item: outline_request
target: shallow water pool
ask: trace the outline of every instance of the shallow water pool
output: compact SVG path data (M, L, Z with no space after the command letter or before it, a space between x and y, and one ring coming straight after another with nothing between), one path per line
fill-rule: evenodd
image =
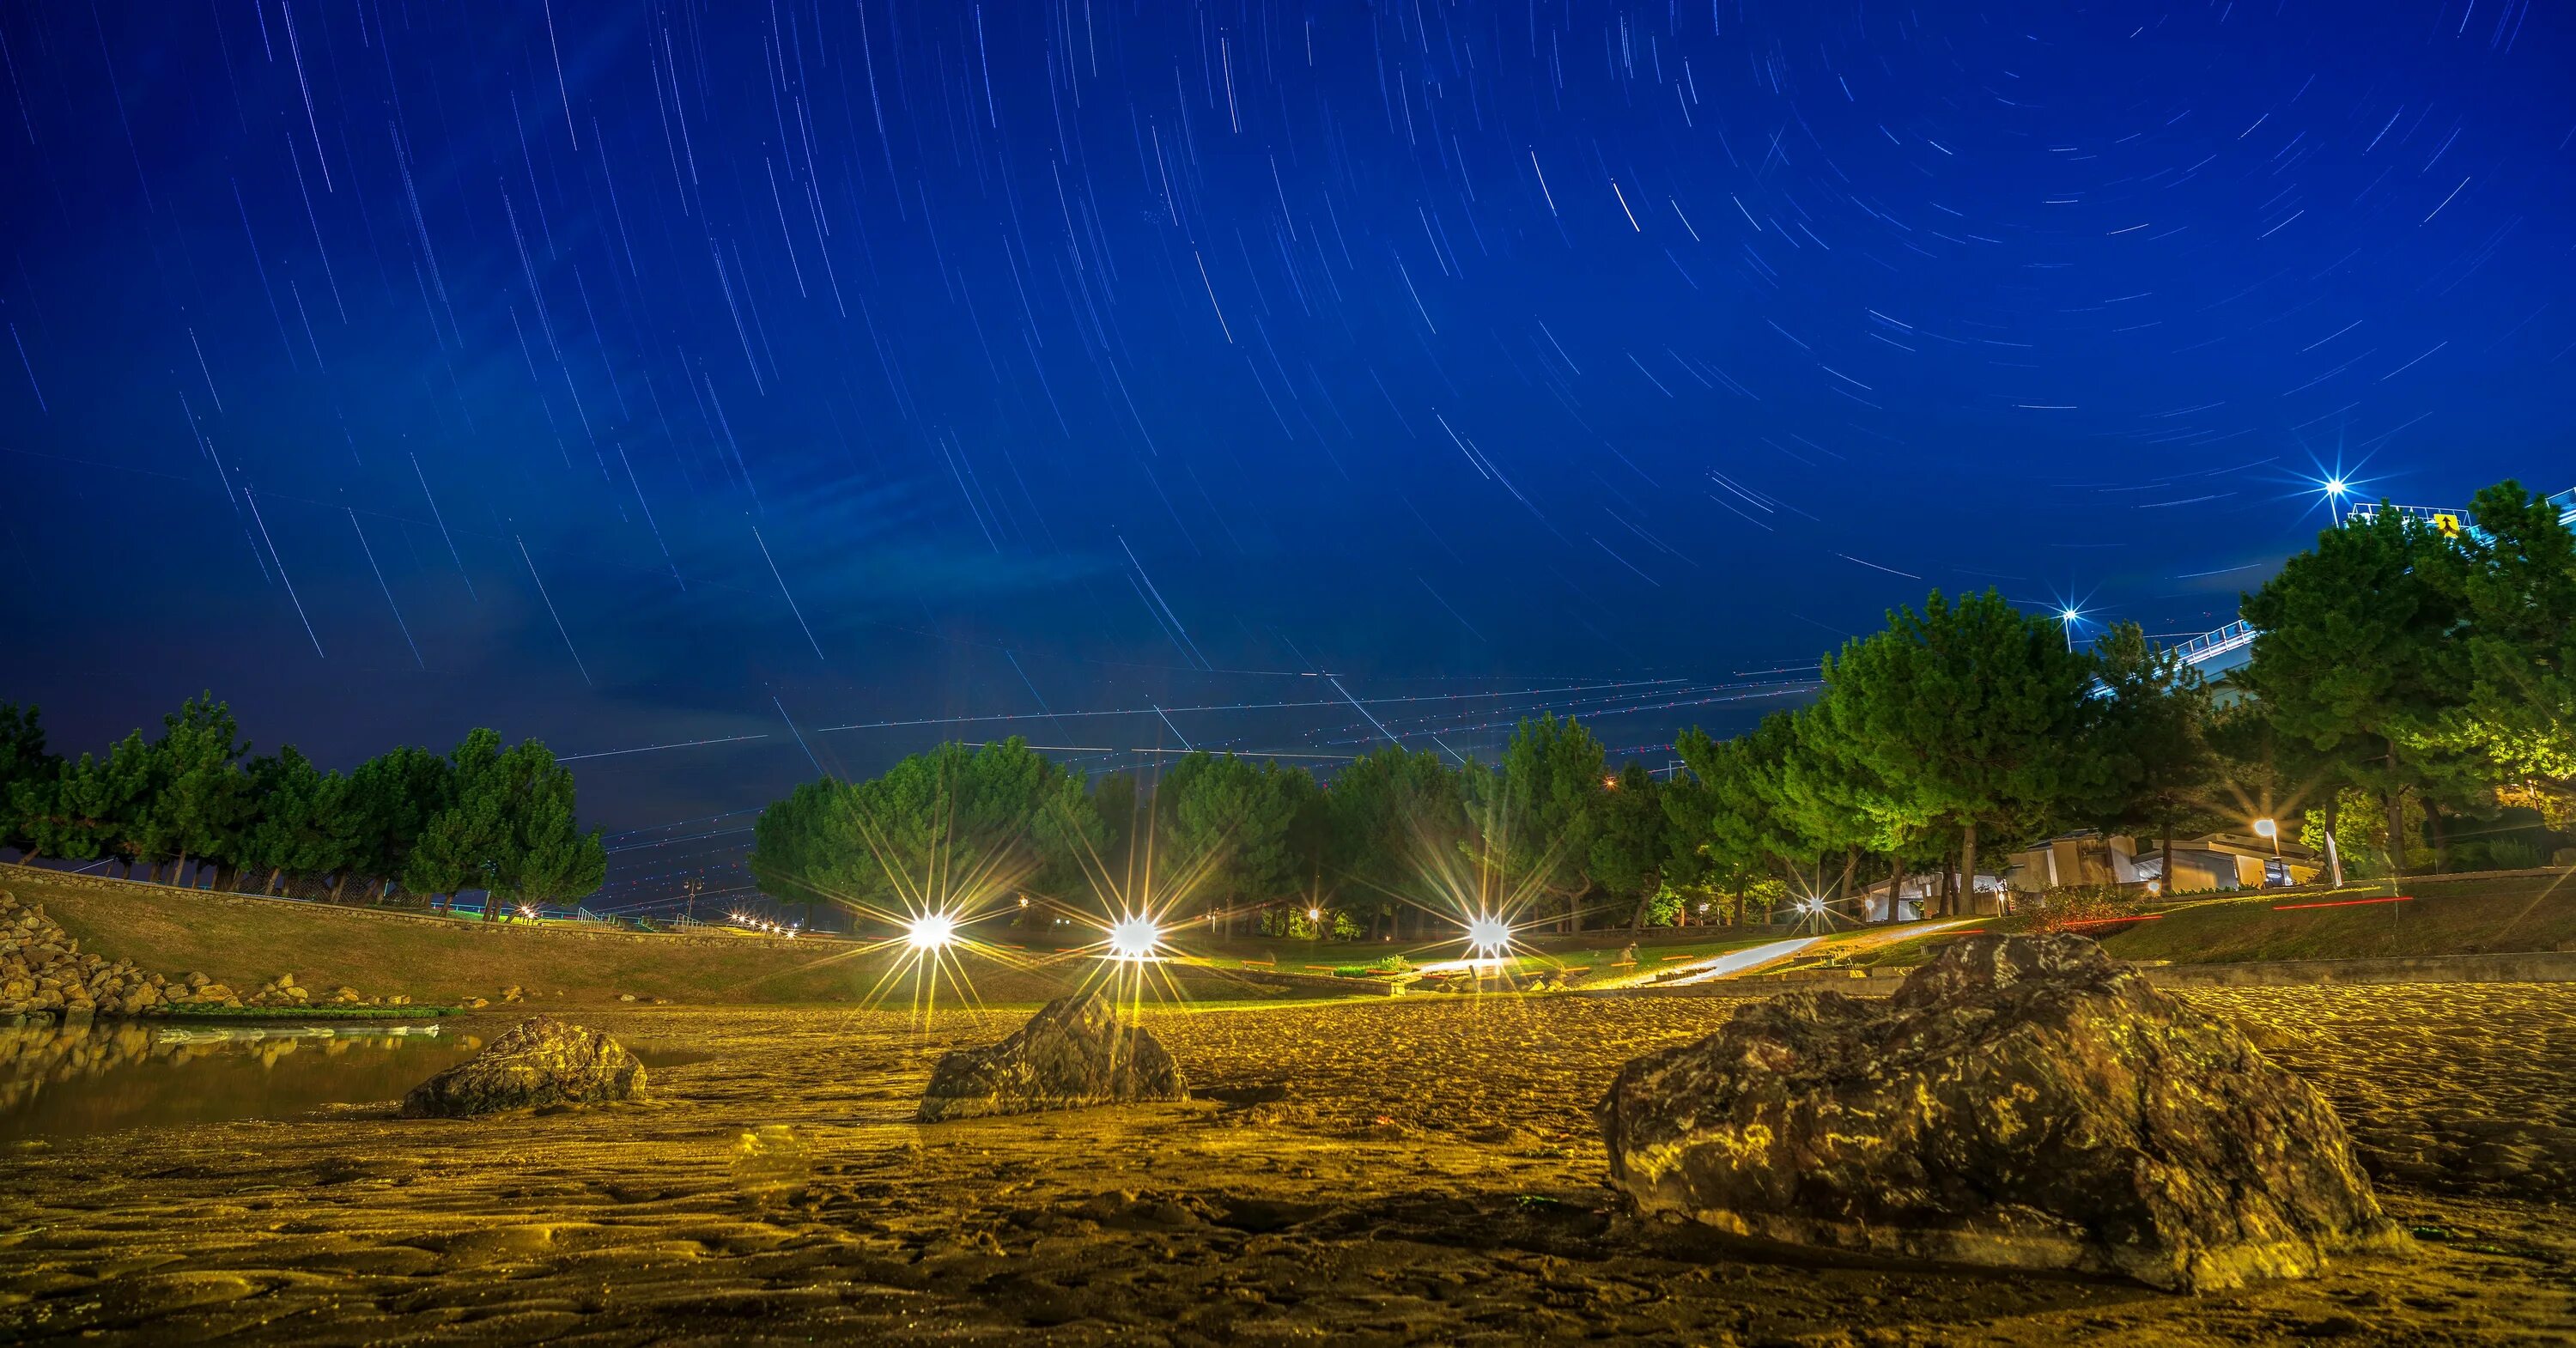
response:
M395 1100L427 1077L472 1056L507 1023L426 1019L420 1022L204 1024L114 1022L0 1030L0 1141L258 1118L289 1118L327 1105ZM700 1060L706 1055L674 1051L647 1042L625 1043L650 1069Z

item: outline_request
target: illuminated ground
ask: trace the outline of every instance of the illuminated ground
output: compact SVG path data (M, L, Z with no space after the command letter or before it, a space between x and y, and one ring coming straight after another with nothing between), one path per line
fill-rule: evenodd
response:
M996 1036L1017 1018L954 1019L921 1040L890 1015L774 1010L602 1012L595 1023L714 1055L657 1073L651 1106L479 1124L399 1121L379 1107L282 1122L212 1125L15 1149L0 1176L0 1340L355 1342L751 1342L844 1338L875 1342L1508 1342L1607 1335L1671 1342L2271 1342L2298 1336L2425 1343L2558 1339L2576 1330L2576 1236L2565 1211L2576 1180L2576 986L2415 986L2191 994L2262 1027L2275 1052L2329 1090L2370 1152L2396 1216L2426 1233L2414 1256L2346 1262L2321 1281L2196 1300L2071 1279L1822 1267L1746 1257L1671 1229L1639 1229L1611 1213L1588 1111L1616 1063L1644 1049L1707 1031L1731 1011L1725 999L1420 999L1159 1014L1154 1021L1206 1098L1182 1105L919 1127L905 1122L935 1046Z

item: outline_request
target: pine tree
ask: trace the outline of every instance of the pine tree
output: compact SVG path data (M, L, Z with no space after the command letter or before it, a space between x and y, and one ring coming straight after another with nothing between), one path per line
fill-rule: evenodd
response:
M60 758L48 753L37 707L0 702L0 846L19 849L21 864L33 864L41 853L35 844L35 819L61 767Z
M156 864L165 857L172 863L171 882L182 883L190 856L210 857L230 852L253 809L248 780L239 762L247 749L227 705L214 701L210 692L185 702L180 710L164 717L164 735L153 745L154 789L146 812L148 847Z
M1581 931L1584 899L1595 886L1589 869L1605 788L1606 750L1587 728L1570 718L1560 722L1551 714L1521 721L1507 744L1498 771L1472 771L1467 778L1474 821L1484 834L1486 855L1496 863L1508 895L1533 901L1552 899L1562 902L1567 930Z
M554 763L541 746L529 741L512 750L526 776L511 816L508 838L495 874L495 892L531 906L576 900L596 891L605 878L606 860L600 832L582 832L576 823L574 782L570 771Z
M320 771L292 746L286 746L277 755L254 760L249 776L259 804L257 815L247 830L242 856L245 863L265 872L263 893L277 894L283 876L345 872L362 849L363 818L353 806L354 787L349 777Z
M2092 749L2102 769L2102 795L2086 813L2107 831L2142 832L2160 841L2162 871L2169 889L2175 832L2230 821L2215 797L2221 763L2208 738L2214 712L2210 690L2197 669L2171 650L2155 648L2135 622L2116 625L2095 646L2102 691Z
M444 906L451 906L455 895L476 888L491 890L508 833L508 795L498 734L482 727L468 733L449 756L449 789L440 809L428 817L403 866L402 884L416 893L438 896ZM493 905L486 900L487 918Z
M1642 763L1630 762L1618 773L1599 806L1600 825L1591 846L1590 872L1611 896L1632 902L1628 924L1632 932L1642 929L1658 894L1664 888L1669 848L1667 837L1668 822L1662 803L1663 786Z
M1399 938L1421 926L1426 910L1458 921L1483 912L1491 898L1480 891L1467 846L1470 834L1461 777L1447 768L1437 753L1388 745L1375 749L1339 769L1325 795L1327 866L1345 903L1367 915L1373 935L1381 920Z
M2375 791L2387 815L2391 874L2403 875L2406 846L2403 803L2408 793L2453 788L2457 756L2436 748L2440 726L2459 709L2466 683L2452 642L2465 605L2456 575L2461 555L2433 528L2394 508L2385 508L2321 532L2315 550L2295 555L2258 591L2243 598L2242 615L2260 632L2238 680L2258 697L2276 731L2328 759L2338 776Z
M2442 717L2428 741L2435 748L2475 755L2495 779L2516 785L2517 793L2559 821L2576 815L2576 537L2561 520L2558 507L2508 481L2478 492L2471 508L2478 527L2459 541L2463 565L2457 569L2457 597L2465 623L2455 642L2466 690L2461 702Z
M365 762L351 773L350 807L357 817L357 844L349 870L380 883L398 882L405 872L409 856L433 818L451 803L454 769L447 759L418 746L400 746Z
M1887 631L1850 642L1824 665L1825 696L1856 762L1881 784L1904 817L1931 821L1957 831L1960 885L1973 887L1980 839L2016 838L2037 831L2094 794L2097 766L2083 748L2094 709L2091 660L2067 650L2056 627L2019 612L1991 590L1952 602L1936 589L1919 614L1908 607L1891 612Z

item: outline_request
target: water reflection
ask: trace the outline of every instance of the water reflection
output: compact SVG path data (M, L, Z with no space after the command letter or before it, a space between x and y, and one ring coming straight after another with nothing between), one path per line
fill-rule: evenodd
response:
M495 1026L365 1025L159 1026L122 1021L0 1030L0 1141L253 1118L286 1118L331 1104L393 1101L431 1075L474 1055ZM700 1057L629 1044L649 1068L673 1065Z

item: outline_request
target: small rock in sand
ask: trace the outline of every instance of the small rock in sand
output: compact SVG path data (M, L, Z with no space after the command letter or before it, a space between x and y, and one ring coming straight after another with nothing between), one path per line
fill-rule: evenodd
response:
M1175 1061L1151 1033L1122 1021L1108 1001L1095 994L1084 994L1052 1001L1014 1035L989 1048L952 1051L939 1060L917 1116L923 1122L1078 1108L1102 1104L1186 1099L1188 1094Z
M642 1064L607 1035L540 1015L505 1032L473 1059L435 1075L405 1096L402 1113L407 1117L463 1118L511 1110L623 1100L641 1096L647 1080Z

